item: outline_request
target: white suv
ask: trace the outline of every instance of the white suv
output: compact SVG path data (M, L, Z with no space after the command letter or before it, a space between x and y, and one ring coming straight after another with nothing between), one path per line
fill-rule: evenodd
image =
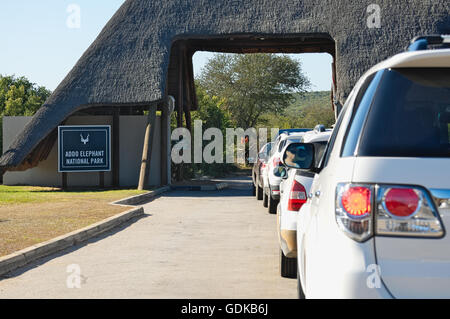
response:
M295 132L291 133L283 133L277 138L273 147L272 152L263 173L263 178L264 182L263 189L263 206L268 208L268 212L271 214L276 214L277 205L278 205L280 197L280 189L281 177L279 169L281 162L281 153L285 146L295 142L300 142L304 132Z
M277 208L277 225L280 248L280 272L282 277L292 278L296 278L297 274L297 243L296 239L297 219L298 211L305 202L314 178L314 172L291 168L287 169L282 165L280 189L280 201ZM315 147L315 158L318 165L325 150L328 141L331 135L331 130L327 130L322 125L311 131L304 134L301 141L304 143L313 143ZM281 161L284 165L287 155L296 156L294 153L286 154L287 145L282 152Z
M445 232L450 222L450 49L423 50L431 39L424 37L416 40L411 47L419 50L399 54L373 67L358 82L348 98L338 119L321 164L314 168L316 172L307 203L303 205L298 215L297 230L299 297L315 298L450 298L450 238ZM314 154L314 145L301 144L310 154ZM314 161L305 162L300 167L311 170ZM442 37L441 42L450 43L449 37ZM438 42L434 36L431 43Z

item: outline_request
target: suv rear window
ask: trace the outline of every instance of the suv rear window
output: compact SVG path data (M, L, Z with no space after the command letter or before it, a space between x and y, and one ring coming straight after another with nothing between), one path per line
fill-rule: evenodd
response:
M315 145L315 151L314 160L315 162L314 167L319 167L321 161L323 157L325 150L326 150L327 142L316 142L312 143Z
M357 156L416 157L450 157L450 68L406 68L385 70L384 75L375 94L371 108L368 115L359 144Z

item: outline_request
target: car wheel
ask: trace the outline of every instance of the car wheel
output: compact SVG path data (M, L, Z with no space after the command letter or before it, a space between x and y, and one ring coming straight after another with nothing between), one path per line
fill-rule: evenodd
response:
M301 283L299 271L298 266L297 269L297 285L298 299L306 299L306 297L302 288Z
M267 209L268 205L268 196L264 190L263 191L263 207L266 207Z
M281 249L280 250L280 268L281 276L287 278L296 278L297 276L298 269L297 264L297 258L290 258L286 257Z
M257 200L262 200L263 198L263 189L261 187L257 186L256 187L256 196Z
M278 202L278 200L273 199L269 192L268 199L268 212L271 214L276 214Z

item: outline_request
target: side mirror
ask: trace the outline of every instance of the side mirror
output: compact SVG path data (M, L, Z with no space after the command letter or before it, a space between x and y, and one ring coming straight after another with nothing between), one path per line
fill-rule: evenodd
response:
M289 168L310 170L309 169L313 168L314 162L314 155L315 151L314 149L314 145L309 143L290 143L284 150L281 160L282 164Z

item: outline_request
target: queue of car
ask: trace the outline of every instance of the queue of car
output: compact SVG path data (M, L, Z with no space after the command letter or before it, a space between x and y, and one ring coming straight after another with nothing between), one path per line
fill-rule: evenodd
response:
M279 156L279 165L269 157L266 166L272 161L272 171L267 168L269 174L280 177L279 189L280 198L277 210L277 222L280 246L280 269L283 277L297 278L299 298L450 298L450 239L446 233L450 218L450 36L423 36L413 40L408 50L379 63L364 74L349 95L332 131L317 126L314 131L299 133L299 140L280 146L281 137L273 144L272 155ZM268 187L271 192L273 180L263 178L261 188Z
M291 169L287 169L284 165L279 166L280 175L282 179L280 185L280 202L277 208L277 225L280 247L280 268L281 276L291 278L296 278L297 274L297 252L296 229L298 211L307 200L307 195L311 187L314 176L314 172L293 168L299 160L304 159L308 154L300 148L294 148L295 152L291 152L292 148L288 149L290 144L284 147L282 153L286 155L283 161L291 165ZM303 135L301 141L303 143L312 143L315 147L315 154L314 158L319 162L328 142L332 130L327 130L324 126L318 125L314 130Z
M271 142L264 145L259 152L253 166L252 173L252 188L253 196L257 196L258 200L262 200L263 178L262 172L267 164L267 160L269 159L270 153L274 142Z
M263 171L263 206L268 208L268 212L271 214L276 214L277 206L280 199L280 184L282 180L279 169L281 162L281 157L284 147L293 143L300 142L305 132L291 131L293 132L282 132L276 140L269 159Z

